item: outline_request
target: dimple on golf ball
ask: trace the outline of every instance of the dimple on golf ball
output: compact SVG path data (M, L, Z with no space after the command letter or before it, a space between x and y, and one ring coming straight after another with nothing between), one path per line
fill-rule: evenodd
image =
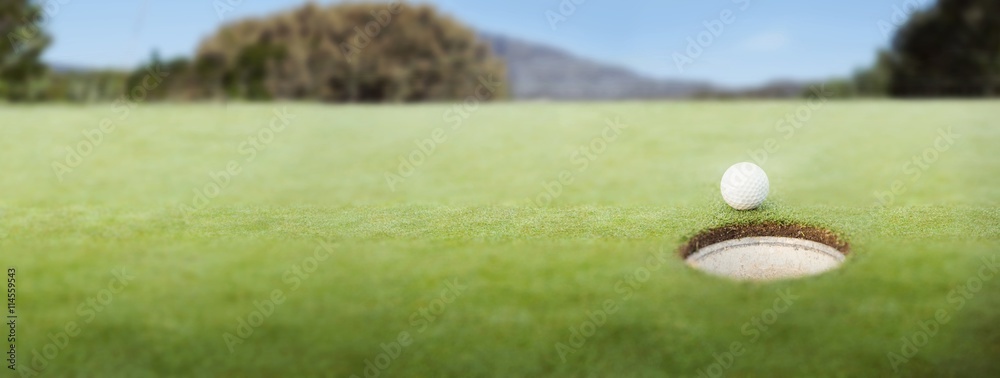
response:
M769 180L764 170L755 164L748 162L742 162L731 166L727 169L722 178L721 185L721 194L726 203L737 210L749 210L754 209L761 205L767 197L769 190Z

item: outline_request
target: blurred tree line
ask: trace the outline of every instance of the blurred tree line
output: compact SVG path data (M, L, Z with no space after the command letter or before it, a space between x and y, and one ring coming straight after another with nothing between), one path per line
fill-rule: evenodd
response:
M226 99L262 100L283 99L340 102L404 102L464 99L474 94L482 82L506 81L504 65L493 54L489 46L479 41L473 30L439 13L429 5L411 5L403 3L352 3L321 7L312 3L291 11L264 18L246 20L227 25L201 43L194 57L163 61L155 52L148 62L134 72L47 70L38 57L50 41L38 27L44 14L32 0L3 0L0 4L0 32L28 42L21 45L5 44L0 49L0 96L9 100L109 101L125 96L132 101ZM164 81L149 81L146 77L153 71L163 72ZM501 87L484 100L504 97L507 91ZM144 85L146 90L134 91Z
M0 98L12 101L62 100L67 101L105 101L130 96L151 71L161 70L169 74L155 89L144 91L142 100L244 99L249 100L292 99L337 102L398 102L461 99L473 93L481 81L505 81L505 68L486 45L478 40L474 31L435 11L431 6L394 3L350 3L321 7L312 3L268 18L252 19L226 25L200 45L194 57L162 61L155 53L148 63L133 72L49 70L39 58L51 41L41 28L45 13L33 0L0 0L0 31L8 43L0 43ZM894 96L899 97L979 97L1000 95L1000 0L941 0L927 9L915 11L898 30L889 48L878 53L873 66L855 72L851 77L828 82L825 87L844 97ZM489 98L506 97L504 88Z
M844 97L992 97L1000 95L1000 0L939 0L935 5L923 10L917 10L897 31L888 50L879 51L872 67L859 70L850 78L830 81L825 85L828 89Z

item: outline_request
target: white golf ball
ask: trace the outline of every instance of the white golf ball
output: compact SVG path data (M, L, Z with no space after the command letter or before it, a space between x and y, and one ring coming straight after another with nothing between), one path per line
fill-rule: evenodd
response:
M748 210L756 208L762 204L767 197L769 190L769 180L764 170L755 164L748 162L742 162L734 165L727 169L722 178L721 185L721 194L726 203L735 209L740 210Z

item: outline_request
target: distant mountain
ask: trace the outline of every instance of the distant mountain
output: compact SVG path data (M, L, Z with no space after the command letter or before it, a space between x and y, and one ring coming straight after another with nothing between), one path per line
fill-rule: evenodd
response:
M506 62L512 98L519 99L586 100L604 100L658 98L680 98L693 97L717 91L709 84L704 82L650 79L624 68L595 62L575 56L556 48L491 34L480 34L480 38L491 45L495 54Z
M496 55L506 62L511 96L518 100L546 99L551 100L608 100L674 98L782 98L801 97L811 83L787 81L775 81L759 87L736 89L723 89L707 82L676 80L660 80L646 77L621 67L595 62L585 58L575 56L558 48L491 34L479 34L480 38L491 45ZM48 68L57 73L80 73L95 72L100 70L59 63L50 63Z

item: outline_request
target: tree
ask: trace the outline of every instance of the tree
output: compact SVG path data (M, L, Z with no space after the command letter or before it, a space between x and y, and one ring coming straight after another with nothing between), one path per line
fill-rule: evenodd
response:
M898 31L893 41L890 57L892 69L890 91L894 96L959 96L963 97L994 96L1000 94L1000 0L940 0L936 5L929 9L915 13Z
M36 94L31 85L40 77L45 74L46 68L40 61L40 55L50 43L50 38L45 34L40 25L44 16L40 7L30 0L2 0L0 4L0 35L4 36L5 42L0 44L0 97L14 101L31 100Z
M322 7L310 3L300 8L263 19L251 19L227 25L200 45L192 66L193 81L201 88L191 92L210 97L231 97L255 100L278 99L315 99L334 102L400 102L457 99L473 96L483 81L495 83L504 79L503 65L492 54L488 46L477 39L474 31L437 12L430 6L392 3L344 4ZM481 100L491 99L504 95L502 89Z

